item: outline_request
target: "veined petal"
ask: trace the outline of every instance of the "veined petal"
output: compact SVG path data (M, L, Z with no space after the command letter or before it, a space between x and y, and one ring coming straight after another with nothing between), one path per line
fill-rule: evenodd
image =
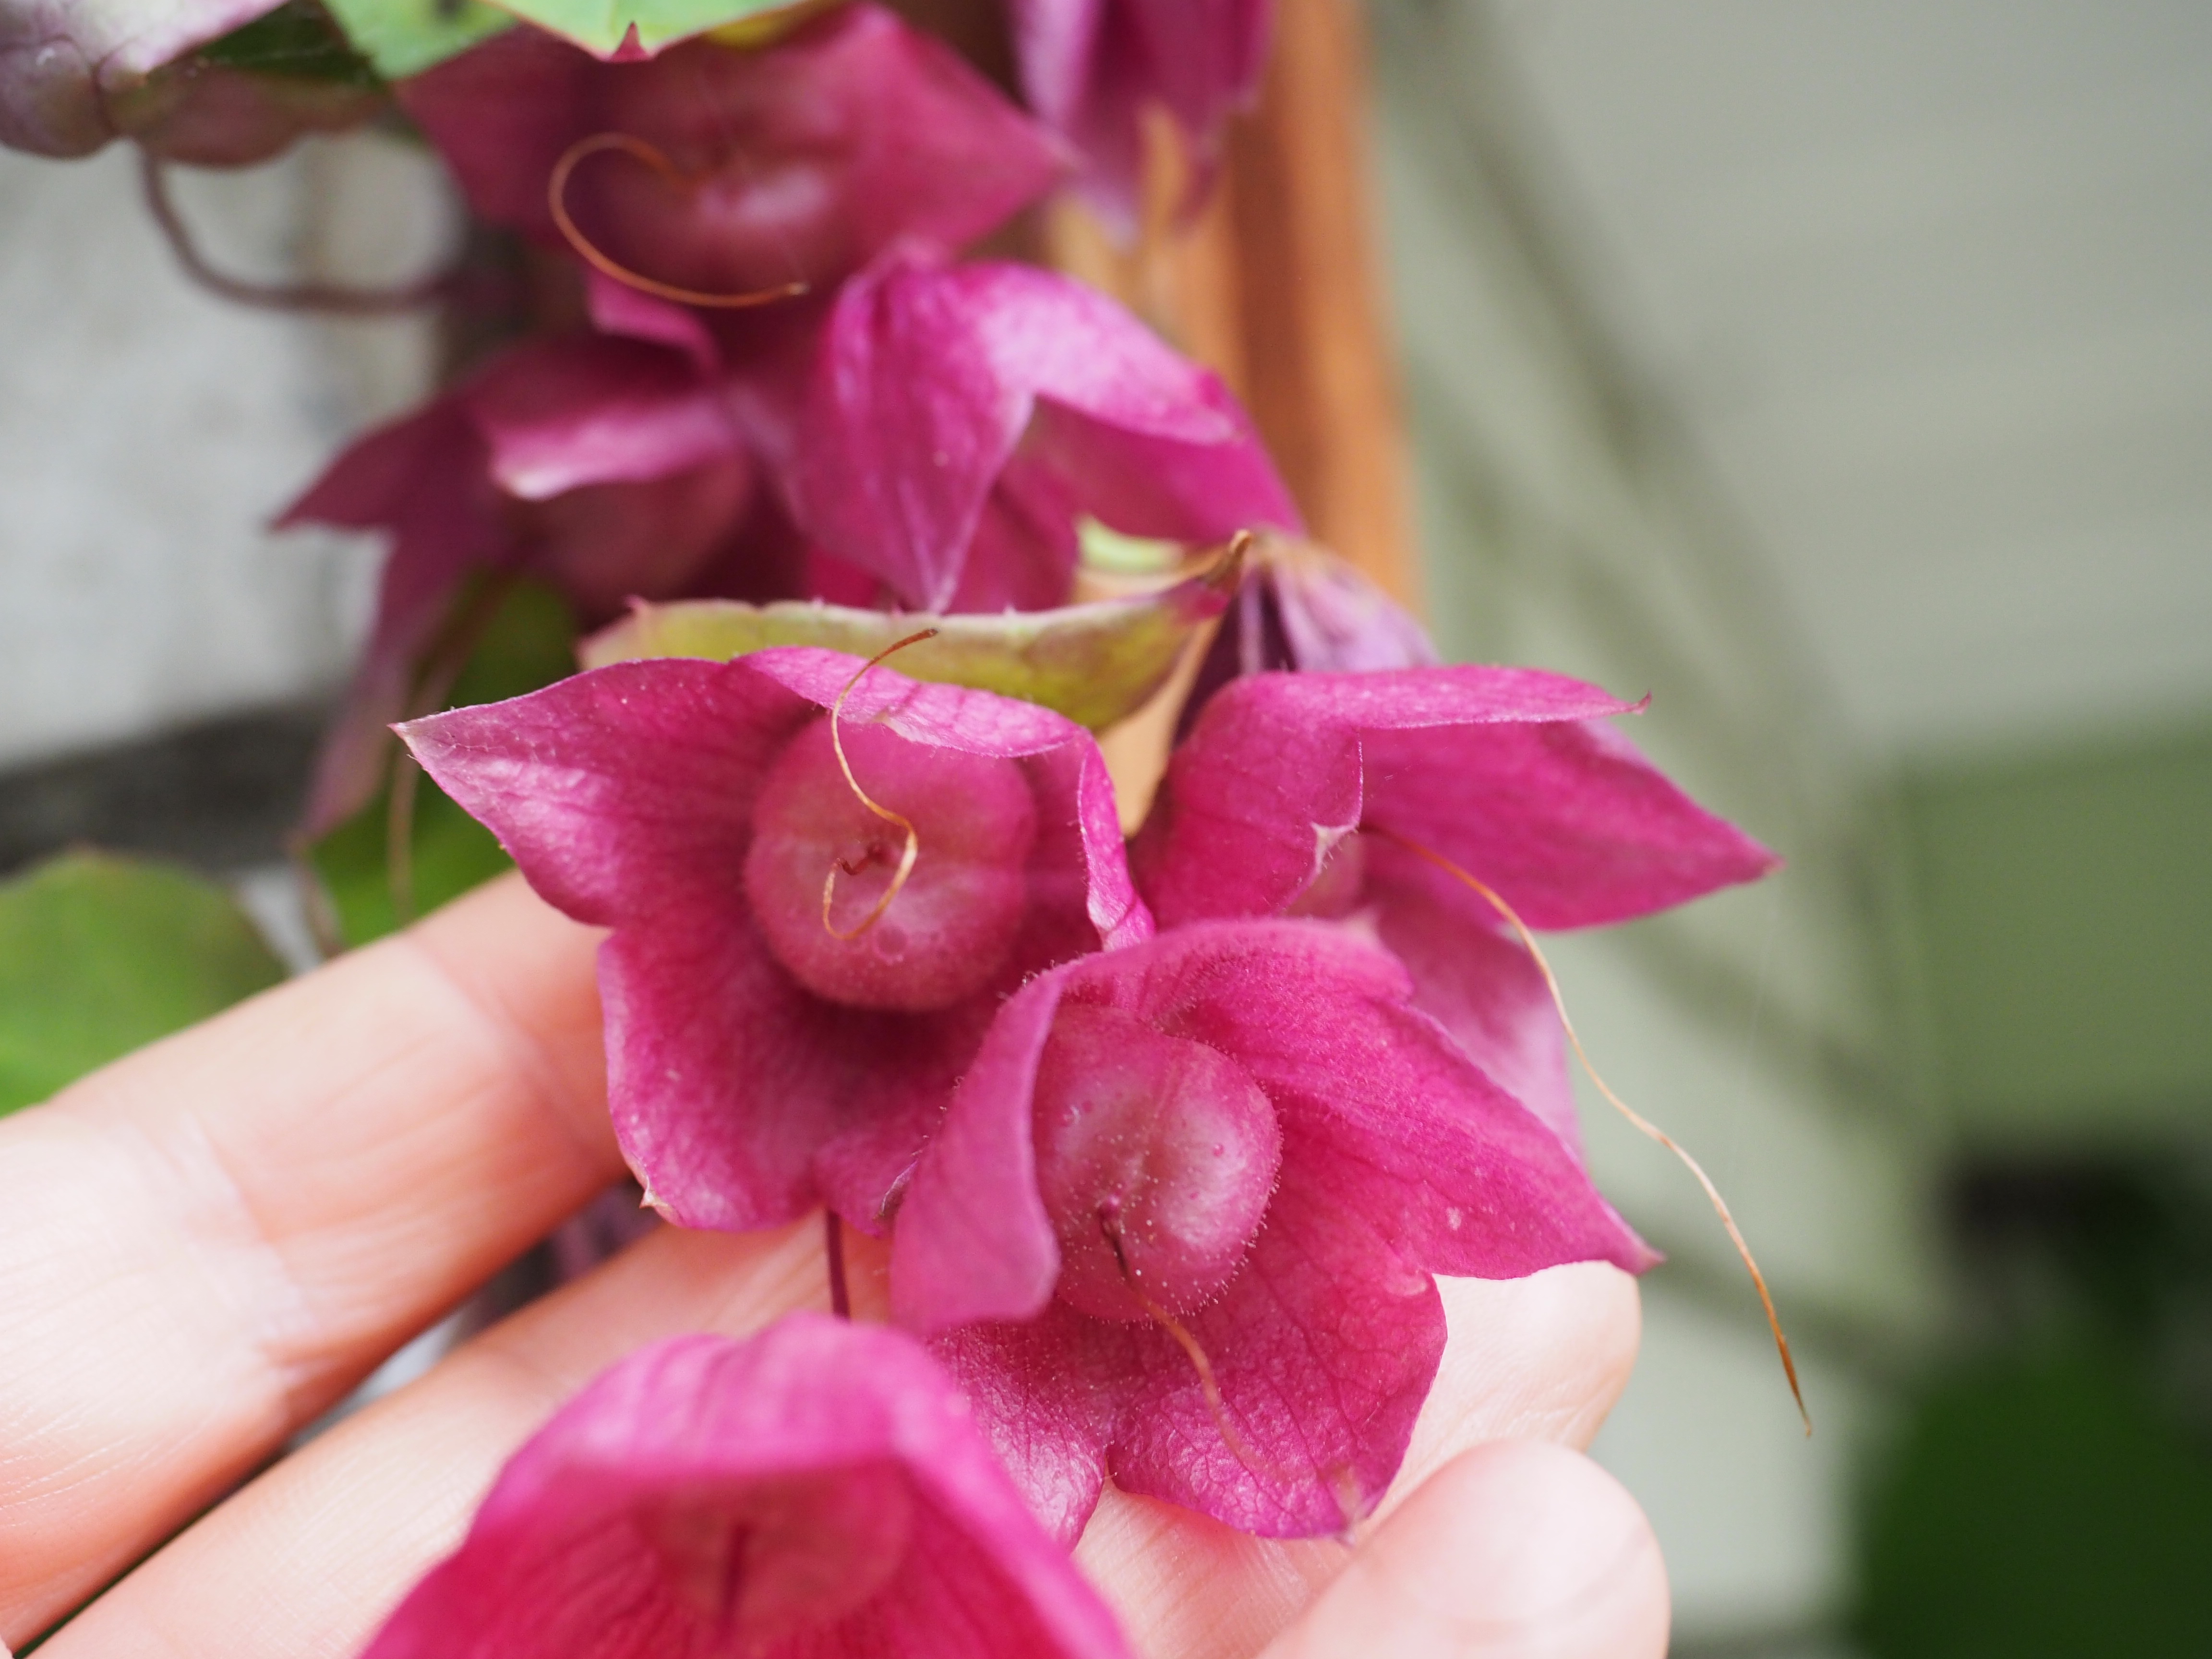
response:
M1146 938L1151 925L1124 867L1110 784L1090 735L1052 711L961 687L924 684L836 652L779 647L722 664L664 659L613 664L506 703L453 710L401 728L417 760L447 793L493 829L537 890L572 916L615 929L600 962L608 1025L611 1110L631 1164L665 1212L688 1225L739 1230L782 1222L824 1200L860 1227L879 1230L1000 1001L1028 975L1090 951ZM866 875L869 860L842 865L836 829L816 847L814 826L860 811L827 757L823 714L842 699L844 742L921 823L915 886L888 889L885 931L908 928L889 958L837 955L854 933L830 932L826 877ZM963 794L985 802L962 820Z
M457 1552L427 1575L370 1644L367 1659L445 1659L455 1654L571 1656L575 1659L643 1659L733 1651L790 1659L1131 1659L1110 1613L1036 1520L975 1426L954 1380L915 1342L890 1330L797 1314L749 1341L681 1336L646 1349L604 1374L554 1417L507 1465Z
M1532 927L1584 927L1644 914L1766 872L1777 860L1749 837L1698 806L1598 719L1638 708L1568 678L1524 669L1450 667L1374 673L1268 673L1238 679L1215 696L1170 760L1168 775L1131 854L1148 896L1164 919L1269 914L1287 906L1313 881L1337 841L1364 823L1420 842L1493 886Z

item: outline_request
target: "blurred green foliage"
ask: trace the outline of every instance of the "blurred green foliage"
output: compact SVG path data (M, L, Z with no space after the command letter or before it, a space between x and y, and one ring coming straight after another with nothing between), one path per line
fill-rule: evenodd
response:
M455 683L444 706L457 707L495 702L537 690L574 672L575 617L563 599L545 584L519 580L507 591ZM406 920L394 895L387 834L390 815L389 785L371 803L313 848L312 859L333 904L343 943L357 946L393 931ZM420 915L512 866L495 837L418 772L415 777L410 858L414 915Z
M2179 1127L2212 1134L2212 728L2159 738L1923 775L1904 795L1944 1100L1967 1137L2012 1142L2027 1134L2075 1139Z
M200 49L198 57L213 64L298 79L322 81L362 87L375 87L380 80L373 66L352 49L324 9L306 0L289 0Z
M1906 1435L1864 1510L1859 1640L1879 1659L2201 1659L2212 1653L2212 1452L2160 1404L2138 1368L2112 1349L2083 1341L2036 1353L1990 1359L1938 1381L1921 1398Z
M88 852L65 853L0 885L0 1115L44 1100L70 1081L131 1050L212 1014L283 978L284 969L226 888L172 866Z

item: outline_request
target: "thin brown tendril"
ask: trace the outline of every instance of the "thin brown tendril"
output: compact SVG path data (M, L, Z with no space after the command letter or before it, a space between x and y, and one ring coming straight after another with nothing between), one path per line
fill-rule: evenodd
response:
M204 258L168 191L165 161L149 151L141 151L142 183L148 209L182 269L192 280L219 296L235 303L274 311L364 317L391 316L422 309L453 296L459 273L449 271L390 289L373 289L319 283L295 284L265 283L235 277L216 270Z
M1194 1369L1207 1409L1227 1449L1248 1471L1261 1479L1293 1486L1302 1477L1300 1473L1263 1457L1244 1440L1230 1419L1212 1363L1202 1345L1183 1323L1145 1291L1127 1261L1115 1218L1103 1212L1098 1217L1101 1231L1113 1254L1125 1286L1151 1319L1178 1345ZM1342 1540L1349 1544L1358 1516L1357 1480L1349 1465L1340 1465L1326 1474L1343 1522Z
M902 830L906 840L898 866L885 891L866 916L850 931L841 931L831 922L831 911L838 874L857 875L865 864L849 864L842 859L834 862L824 881L822 904L823 926L832 937L844 942L857 939L878 922L910 877L919 854L918 830L909 819L873 800L857 781L843 749L840 727L842 711L848 698L869 671L900 650L936 636L939 630L930 627L894 642L861 665L847 683L831 708L829 726L835 756L850 790L869 811Z
M1175 1340L1190 1361L1197 1375L1203 1396L1218 1430L1231 1453L1250 1471L1265 1478L1281 1478L1285 1472L1261 1459L1243 1440L1229 1419L1210 1358L1194 1335L1174 1316L1145 1291L1127 1260L1118 1225L1111 1217L1101 1213L1098 1225L1112 1252L1125 1285L1150 1318Z
M1630 1108L1603 1079L1590 1060L1570 1017L1559 981L1531 932L1509 904L1488 885L1452 861L1418 842L1372 824L1362 824L1361 829L1397 844L1440 868L1486 900L1511 927L1542 975L1566 1036L1582 1066L1597 1090L1634 1127L1674 1154L1699 1182L1747 1270L1759 1297L1790 1389L1808 1437L1813 1428L1792 1354L1765 1278L1723 1199L1698 1162L1661 1128Z
M588 137L570 146L556 163L548 183L548 205L556 224L577 255L602 274L626 286L659 298L694 307L728 309L749 308L805 295L810 284L800 279L773 288L732 294L697 290L663 283L627 268L599 249L576 224L567 205L568 187L575 167L590 155L617 150L644 163L666 179L680 182L682 175L665 153L648 142L628 134L608 131Z

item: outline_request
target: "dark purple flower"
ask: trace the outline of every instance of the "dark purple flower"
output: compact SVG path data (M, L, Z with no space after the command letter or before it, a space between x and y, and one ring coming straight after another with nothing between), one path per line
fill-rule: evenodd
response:
M1013 0L1016 40L1024 88L1033 110L1077 145L1086 162L1081 181L1086 193L1112 223L1127 229L1136 222L1144 152L1141 121L1147 107L1162 108L1182 131L1201 185L1218 161L1221 129L1228 115L1252 102L1259 86L1272 32L1273 0Z
M910 680L834 651L781 647L721 664L665 659L614 664L506 703L454 710L402 728L409 746L438 784L495 831L539 893L573 917L614 929L599 956L614 1122L626 1155L659 1209L682 1224L735 1231L779 1224L824 1200L860 1227L876 1231L1002 998L1029 975L1079 954L1148 937L1151 920L1129 883L1104 764L1087 732L1052 711L981 691ZM854 779L890 816L870 809L841 772L827 714L850 684L838 728ZM908 879L898 877L909 821L918 852Z
M1133 1659L1109 1611L1030 1515L974 1425L957 1388L920 1346L896 1332L797 1314L746 1342L692 1335L659 1342L601 1375L508 1462L459 1548L416 1587L368 1646L365 1659Z
M1412 849L1423 846L1489 885L1532 929L1577 928L1637 917L1766 873L1778 860L1757 842L1691 801L1601 720L1638 708L1578 681L1536 671L1465 666L1372 673L1265 673L1233 681L1215 695L1177 749L1130 855L1140 886L1164 926L1208 918L1297 914L1360 919L1413 969L1418 1004L1459 1036L1476 1060L1573 1144L1576 1130L1557 1021L1541 975L1486 902Z
M1109 1471L1120 1486L1193 1506L1248 1533L1293 1536L1340 1530L1371 1509L1395 1473L1446 1337L1432 1273L1516 1278L1560 1262L1601 1259L1637 1272L1656 1259L1595 1193L1570 1149L1413 1008L1400 964L1346 931L1305 921L1201 923L1066 965L1026 985L1002 1010L921 1160L896 1220L890 1278L895 1317L933 1333L1048 1524L1066 1537L1079 1532Z
M736 48L695 40L643 63L608 63L531 27L513 29L403 84L400 100L446 156L479 215L557 246L561 239L549 205L549 183L561 157L580 142L611 133L648 145L665 167L619 153L596 155L578 164L565 196L580 232L613 262L657 282L718 295L769 289L799 279L828 289L902 235L957 249L1048 189L1065 165L1057 143L945 46L872 3L841 7L769 49Z
M1204 543L1258 526L1297 527L1297 512L1243 411L1216 377L1173 352L1124 308L1075 281L1032 266L989 262L951 265L910 245L893 251L841 292L814 368L788 480L793 517L829 551L878 575L908 603L924 609L978 609L1061 602L1077 559L1076 519L1085 513L1123 533Z

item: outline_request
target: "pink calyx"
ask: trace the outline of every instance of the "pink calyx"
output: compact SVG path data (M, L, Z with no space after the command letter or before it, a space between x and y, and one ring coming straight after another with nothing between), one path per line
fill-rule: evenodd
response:
M1079 1311L1105 1321L1136 1322L1192 1312L1207 1302L1236 1272L1265 1217L1283 1150L1280 1128L1272 1103L1241 1065L1204 1043L1166 1035L1138 1018L1107 1007L1069 1005L1061 1007L1039 1062L1035 1093L1034 1134L1039 1190L1061 1249L1057 1297Z
M874 915L899 874L905 836L848 785L827 716L805 726L772 764L757 799L744 884L757 922L773 954L804 987L832 1001L878 1010L917 1012L948 1007L986 987L1003 965L1024 921L1028 856L1036 828L1033 793L1019 762L908 743L881 726L859 725L842 733L847 759L870 793L912 823L919 849L909 873L879 915ZM824 878L835 872L834 896L825 912Z

